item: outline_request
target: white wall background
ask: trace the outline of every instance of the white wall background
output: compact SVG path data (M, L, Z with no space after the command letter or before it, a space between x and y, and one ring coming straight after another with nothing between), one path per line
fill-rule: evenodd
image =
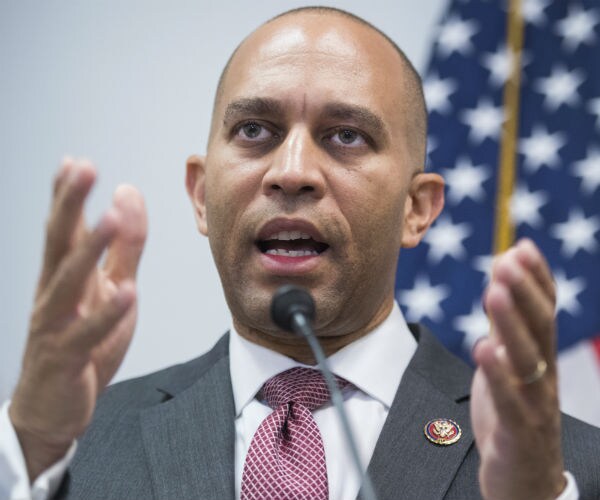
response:
M149 213L150 231L140 274L140 318L134 340L116 379L128 378L194 357L208 349L229 325L228 313L206 240L198 235L184 188L184 163L189 153L204 153L214 92L221 69L238 42L260 23L287 9L308 4L304 2L262 1L246 2L195 0L160 1L155 0L75 2L69 1L0 0L0 400L8 398L16 382L28 326L28 318L40 263L45 219L50 200L50 185L57 165L64 154L92 157L99 170L99 179L86 209L93 222L109 202L114 187L121 182L131 182L144 192ZM402 46L418 68L425 67L433 29L446 3L442 0L365 0L322 1L352 11L377 25Z

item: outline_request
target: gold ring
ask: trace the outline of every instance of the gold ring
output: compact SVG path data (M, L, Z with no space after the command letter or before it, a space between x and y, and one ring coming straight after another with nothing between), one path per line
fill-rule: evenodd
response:
M529 385L534 383L541 379L545 374L548 367L547 363L544 359L540 359L537 363L535 370L529 375L520 379L521 385Z

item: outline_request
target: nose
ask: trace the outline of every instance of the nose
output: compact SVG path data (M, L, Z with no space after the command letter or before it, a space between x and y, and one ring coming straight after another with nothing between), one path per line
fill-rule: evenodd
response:
M325 191L325 181L320 160L320 151L318 146L307 130L299 128L290 131L284 140L277 148L268 169L263 178L263 192L268 195L280 193L288 197L306 196L307 197L318 198L322 197Z

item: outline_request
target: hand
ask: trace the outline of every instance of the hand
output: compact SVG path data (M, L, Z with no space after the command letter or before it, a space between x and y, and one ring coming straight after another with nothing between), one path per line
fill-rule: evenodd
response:
M523 240L495 260L492 277L483 299L492 324L492 335L476 344L474 355L477 366L472 388L471 413L476 442L481 459L479 477L482 494L486 499L556 499L567 485L563 475L555 345L555 287L548 265L539 251L531 241Z
M115 192L112 206L101 218L94 230L86 229L82 213L84 201L95 180L95 170L89 162L66 159L56 177L51 213L48 222L43 266L35 298L21 374L8 412L23 450L31 481L66 453L74 439L84 431L92 418L97 397L111 379L121 362L131 340L136 320L136 292L134 282L147 231L146 211L142 197L134 187L120 186ZM107 247L108 251L103 269L98 268L97 263Z

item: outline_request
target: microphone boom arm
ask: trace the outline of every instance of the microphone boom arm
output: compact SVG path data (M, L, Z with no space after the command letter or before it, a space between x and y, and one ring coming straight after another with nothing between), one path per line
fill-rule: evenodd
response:
M372 483L366 469L362 465L355 440L344 408L342 395L328 366L327 361L321 346L313 331L311 323L315 315L315 307L313 299L307 291L302 288L290 285L284 285L275 292L271 306L271 315L276 325L286 331L290 331L306 339L315 357L329 389L331 396L331 400L336 410L342 426L342 430L350 449L353 461L358 474L361 479L361 485L360 496L365 500L377 500Z
M292 315L291 321L291 325L295 333L305 338L309 344L324 377L331 395L331 400L337 411L345 435L350 448L355 467L361 479L362 489L364 500L377 500L372 483L366 469L363 468L358 451L355 439L352 438L353 434L343 404L343 399L341 393L329 368L323 351L305 315L297 312Z

